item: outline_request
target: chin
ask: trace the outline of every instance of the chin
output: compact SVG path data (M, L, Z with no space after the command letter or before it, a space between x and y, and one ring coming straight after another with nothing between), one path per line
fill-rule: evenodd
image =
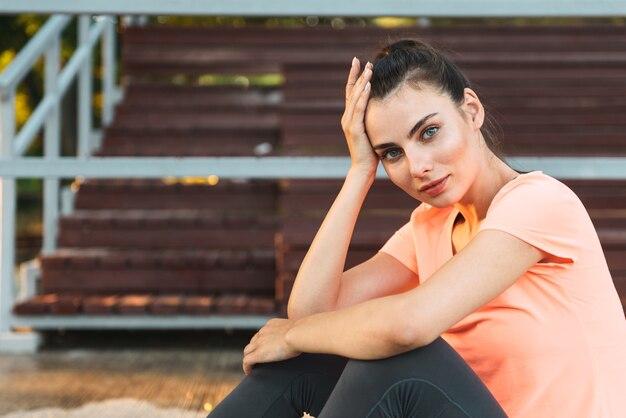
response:
M424 201L424 203L426 203L433 207L438 208L447 208L455 205L456 202L446 201L434 201L430 200L432 201Z
M452 197L448 190L438 195L433 197L421 194L416 198L424 203L426 203L431 206L437 208L444 208L452 206L459 202L459 200Z

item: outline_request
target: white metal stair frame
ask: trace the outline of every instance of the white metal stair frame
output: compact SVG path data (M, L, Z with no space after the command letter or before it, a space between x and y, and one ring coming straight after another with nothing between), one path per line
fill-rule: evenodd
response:
M426 17L601 17L626 15L626 2L619 0L529 0L523 1L477 0L470 2L463 0L449 0L436 2L431 0L343 0L318 0L309 2L288 0L256 1L245 0L209 1L187 0L65 0L61 2L52 2L48 0L30 0L10 1L6 0L0 7L0 13L16 14L29 13L53 14L58 13L127 15L244 16L291 17L295 16L354 17L396 16L407 17L421 16Z
M60 156L60 102L74 79L78 77L79 82L78 107L78 157L84 159L89 157L93 148L91 119L92 99L92 70L91 57L98 41L102 39L102 61L104 66L103 89L103 126L112 122L114 109L115 23L112 17L98 16L93 24L91 16L79 16L78 21L79 31L78 48L60 72L60 35L72 20L70 16L58 15L50 18L46 23L19 53L0 76L0 158L4 161L18 160L23 156L40 130L44 129L44 161L54 164ZM16 176L10 174L1 177L0 184L1 191L0 208L0 351L33 350L40 341L35 334L14 332L12 309L16 296L14 281L16 201ZM14 106L17 86L42 55L44 59L44 96L20 131L16 133ZM54 251L57 232L57 223L59 215L60 177L41 176L44 180L44 239L42 252Z

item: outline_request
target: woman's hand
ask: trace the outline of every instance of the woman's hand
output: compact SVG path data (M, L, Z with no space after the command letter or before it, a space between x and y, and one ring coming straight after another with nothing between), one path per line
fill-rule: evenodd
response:
M258 363L274 362L284 360L298 356L302 353L294 350L286 343L285 336L296 321L288 319L270 319L253 337L250 342L244 349L243 369L246 375L250 373L254 365Z
M372 63L367 63L361 76L357 78L360 68L360 62L356 57L353 61L346 86L346 105L342 120L342 128L346 138L349 149L352 162L352 168L362 171L369 175L375 175L379 159L372 147L365 131L364 118L370 91L370 81L372 73Z

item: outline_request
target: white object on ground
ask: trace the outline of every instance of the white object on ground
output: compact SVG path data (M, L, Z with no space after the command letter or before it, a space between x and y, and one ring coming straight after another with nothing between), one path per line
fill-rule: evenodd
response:
M207 416L207 411L187 411L177 408L161 408L148 402L129 398L124 398L120 399L115 399L98 402L92 402L75 409L48 408L26 411L19 411L6 414L1 418L91 418L95 417L102 418L134 418L138 417L167 418L175 417L182 418L203 418Z

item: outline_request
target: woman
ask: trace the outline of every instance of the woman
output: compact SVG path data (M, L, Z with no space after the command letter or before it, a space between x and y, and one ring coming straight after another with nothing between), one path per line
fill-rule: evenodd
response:
M517 173L498 157L491 134L484 128L486 115L483 106L461 71L437 50L419 41L405 40L386 46L359 76L359 61L353 60L346 89L346 109L341 121L353 161L343 186L315 238L301 266L288 305L289 319L271 319L252 339L244 351L243 367L247 377L214 411L210 417L300 417L305 412L320 418L348 417L619 417L626 413L626 321L595 230L581 202L568 187L541 172ZM374 179L379 160L393 183L422 203L405 226L398 230L374 257L343 273L347 249L360 207Z

